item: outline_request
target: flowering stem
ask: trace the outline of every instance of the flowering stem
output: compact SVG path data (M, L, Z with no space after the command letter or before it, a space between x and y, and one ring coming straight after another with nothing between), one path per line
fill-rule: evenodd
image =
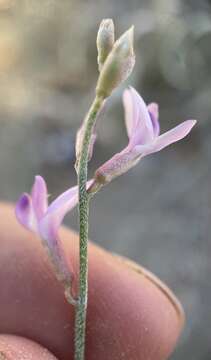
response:
M85 352L85 341L86 321L88 286L88 256L87 252L88 238L88 228L89 206L90 193L89 195L86 188L88 168L88 158L89 146L94 125L97 116L103 104L103 97L96 96L95 100L93 102L85 120L84 127L84 132L78 167L79 204L79 224L80 228L79 232L80 236L80 262L79 285L79 293L76 307L75 326L75 360L84 360Z

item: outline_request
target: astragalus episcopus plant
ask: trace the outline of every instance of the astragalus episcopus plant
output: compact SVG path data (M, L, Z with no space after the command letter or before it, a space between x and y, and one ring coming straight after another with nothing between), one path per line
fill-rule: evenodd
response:
M97 82L95 98L78 132L76 140L76 161L75 168L77 173L78 183L75 187L68 189L49 205L47 187L44 179L40 176L36 176L31 194L25 193L20 197L16 207L16 215L20 223L28 229L37 233L40 237L53 263L57 277L63 284L66 297L70 304L75 307L75 360L85 360L85 339L88 285L88 255L87 250L88 238L89 202L102 187L137 164L144 157L158 151L183 138L189 133L196 122L195 120L187 120L160 136L160 131L158 105L154 103L146 105L143 99L134 88L130 87L123 92L123 101L125 112L125 121L129 142L125 148L97 169L92 179L88 180L88 161L91 159L96 138L96 122L107 99L118 86L126 80L132 71L135 63L135 58L133 46L133 26L115 41L113 20L107 19L102 21L97 36L99 78ZM79 214L80 262L78 292L77 296L72 295L72 267L65 255L58 232L64 217L78 203Z

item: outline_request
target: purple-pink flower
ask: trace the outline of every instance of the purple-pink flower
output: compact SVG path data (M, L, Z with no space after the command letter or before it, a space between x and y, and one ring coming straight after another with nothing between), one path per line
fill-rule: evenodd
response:
M169 145L185 137L189 133L196 122L196 120L187 120L170 130L161 135L160 134L159 115L158 104L152 103L147 106L142 98L132 86L123 93L123 101L125 112L125 120L127 132L129 138L129 142L126 148L119 153L115 155L98 169L95 174L95 184L105 184L109 182L114 178L124 173L139 162L144 156L157 152Z
M78 201L78 186L72 187L63 193L48 206L48 195L46 183L41 176L36 176L32 189L31 194L26 193L22 194L16 206L16 216L20 223L29 230L38 234L43 241L43 243L47 248L57 270L57 274L60 280L68 284L71 279L71 265L65 255L63 249L59 235L59 228L66 214L75 207ZM87 184L87 188L92 184L93 180L90 180Z

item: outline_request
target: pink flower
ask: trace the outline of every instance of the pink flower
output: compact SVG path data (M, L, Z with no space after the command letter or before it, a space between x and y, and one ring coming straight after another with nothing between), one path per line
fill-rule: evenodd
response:
M169 145L182 139L189 133L196 122L196 120L188 120L180 124L174 128L160 135L160 127L158 117L159 116L158 105L154 103L152 103L147 106L142 98L134 88L130 88L123 93L123 100L125 111L125 118L127 133L129 138L129 142L126 148L119 153L115 155L98 169L95 174L95 184L93 188L98 184L106 184L116 177L124 173L139 162L144 156L157 152Z
M47 247L54 264L57 270L57 274L60 280L68 284L71 279L71 272L70 265L66 259L58 232L59 232L59 228L66 214L75 207L78 201L78 185L69 189L62 194L48 206L48 196L46 183L41 176L36 176L32 189L31 194L26 193L22 194L16 205L16 217L21 224L29 230L38 234L43 241L43 244ZM93 180L90 180L87 184L87 188L92 184Z

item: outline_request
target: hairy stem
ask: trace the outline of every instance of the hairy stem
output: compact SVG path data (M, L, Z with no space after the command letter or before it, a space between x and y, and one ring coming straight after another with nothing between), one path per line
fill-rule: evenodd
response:
M76 307L75 326L75 360L84 360L85 356L85 342L86 320L87 305L88 285L88 256L87 252L88 238L88 229L89 207L89 201L90 197L86 190L87 176L87 171L89 146L94 125L97 116L103 104L103 99L100 97L96 97L86 117L84 125L84 132L78 167L79 202L79 224L80 228L79 232L80 238L80 261L79 284L79 293Z

